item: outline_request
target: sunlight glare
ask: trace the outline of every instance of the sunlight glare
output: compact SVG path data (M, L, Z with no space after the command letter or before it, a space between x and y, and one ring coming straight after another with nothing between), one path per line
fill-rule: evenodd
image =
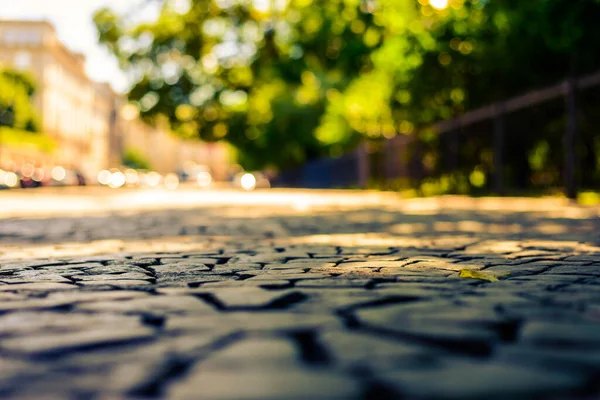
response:
M430 0L430 5L434 8L438 10L441 10L447 8L449 3L449 0Z

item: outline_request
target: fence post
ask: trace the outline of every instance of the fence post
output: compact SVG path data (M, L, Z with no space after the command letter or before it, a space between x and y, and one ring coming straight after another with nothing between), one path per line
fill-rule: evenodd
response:
M575 148L577 128L576 121L576 89L574 77L570 75L565 84L566 120L566 128L564 134L564 155L565 159L564 170L564 176L565 194L570 199L574 199L577 197L576 174L576 159Z
M358 155L358 181L359 185L362 189L366 189L368 185L368 181L370 172L369 157L367 145L366 143L361 143L357 151Z
M500 103L494 106L494 118L493 123L494 127L493 144L494 172L495 170L494 188L496 193L500 195L504 194L504 159L503 155L504 147L505 127L504 120L504 112L505 108L504 103Z
M393 165L394 152L393 149L393 142L394 138L389 138L391 139L386 139L383 143L383 162L384 172L383 176L386 187L392 179L394 166Z
M461 133L461 126L457 119L451 122L449 130L443 134L445 137L445 141L442 142L446 144L442 150L445 151L447 155L446 167L449 173L454 173L458 170L460 154L459 153L459 136Z

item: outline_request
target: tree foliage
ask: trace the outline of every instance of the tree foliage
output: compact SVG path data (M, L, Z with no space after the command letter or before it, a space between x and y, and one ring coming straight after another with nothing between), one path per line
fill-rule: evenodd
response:
M40 127L39 117L32 103L32 99L36 90L36 85L32 77L27 74L9 69L0 68L0 126L4 126L31 132L38 132Z
M122 164L127 167L137 169L147 170L151 169L151 165L148 159L139 151L135 149L129 148L125 150L122 159Z
M566 75L591 71L600 65L600 53L594 51L600 35L596 26L600 11L599 0L264 0L191 0L185 10L175 7L176 1L164 1L160 15L153 23L135 24L105 8L97 12L95 18L100 40L119 60L134 82L128 97L139 107L142 116L149 120L166 116L175 131L186 137L228 141L238 148L242 166L252 169L268 166L287 168L324 155L339 155L366 138L375 141L401 134L411 134L436 121L449 118L490 102L558 81Z

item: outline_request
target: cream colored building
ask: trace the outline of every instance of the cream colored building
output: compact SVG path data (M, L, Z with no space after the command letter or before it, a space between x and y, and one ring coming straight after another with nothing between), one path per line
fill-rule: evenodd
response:
M115 165L117 160L111 152L116 150L117 136L117 112L119 99L108 86L95 83L86 76L84 69L85 60L83 55L70 52L59 40L52 25L44 21L0 21L0 63L11 65L15 68L31 72L36 79L38 90L35 99L35 104L41 115L43 131L56 140L58 146L51 158L54 163L79 169L89 176L93 176L101 169Z
M152 168L162 173L174 172L190 161L210 166L216 176L224 178L229 164L228 153L224 145L182 141L164 129L152 127L137 120L129 121L121 117L120 109L124 101L112 91L109 85L96 83L87 77L84 70L85 59L83 55L72 53L59 41L54 27L46 21L18 21L0 20L0 64L7 64L15 68L32 72L39 87L34 101L42 118L43 131L58 142L57 150L49 157L29 161L41 164L52 163L79 169L89 177L96 177L101 170L120 166L122 155L126 147L138 150L148 159Z
M208 167L216 180L225 180L231 165L230 154L226 146L220 143L208 143L192 140L184 140L171 134L167 129L148 125L138 119L128 120L120 119L119 129L123 132L123 149L132 150L145 156L153 169L161 173L176 172L190 162Z

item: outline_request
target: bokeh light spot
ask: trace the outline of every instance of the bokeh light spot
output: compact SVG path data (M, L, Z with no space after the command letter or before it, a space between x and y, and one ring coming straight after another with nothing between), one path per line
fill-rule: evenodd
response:
M249 173L245 173L241 178L240 183L242 188L247 191L253 190L256 186L256 179L254 175Z
M110 184L111 187L116 188L122 187L125 184L126 180L125 176L122 172L118 171L112 174L112 176Z
M11 172L9 172L5 174L4 179L4 184L9 187L13 187L17 186L18 182L18 177L15 173Z
M482 187L485 185L486 181L486 176L484 172L478 169L475 169L470 175L469 180L471 184L475 187Z
M164 181L164 185L167 189L172 190L174 190L178 188L179 184L179 179L176 174L172 173L166 175Z
M98 182L103 185L108 185L111 183L112 175L110 171L106 170L102 170L98 175Z
M52 178L57 181L59 181L59 182L64 180L66 176L66 172L64 168L60 166L55 166L57 167L54 167L51 173Z

